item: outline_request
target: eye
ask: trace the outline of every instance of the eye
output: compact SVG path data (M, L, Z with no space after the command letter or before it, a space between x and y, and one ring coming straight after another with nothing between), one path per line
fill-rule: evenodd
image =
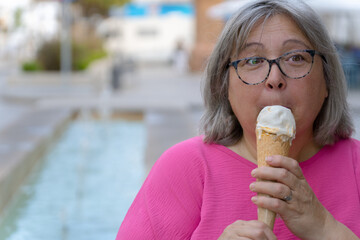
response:
M297 55L293 55L288 59L291 61L295 62L299 62L304 61L304 57L302 55L298 54Z
M264 59L260 58L248 58L250 59L246 60L246 64L253 65L258 65L264 62Z

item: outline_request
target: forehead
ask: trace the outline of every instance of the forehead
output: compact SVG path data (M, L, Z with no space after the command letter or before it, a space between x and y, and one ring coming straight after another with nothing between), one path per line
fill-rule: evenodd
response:
M304 48L312 48L312 45L306 36L292 18L286 15L282 14L277 14L266 19L264 18L260 19L251 29L247 38L242 46L242 50L249 48L275 48L280 47L297 48L295 47Z

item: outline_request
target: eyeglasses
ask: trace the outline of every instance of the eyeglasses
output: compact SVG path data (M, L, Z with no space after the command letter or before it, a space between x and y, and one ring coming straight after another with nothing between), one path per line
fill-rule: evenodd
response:
M322 59L326 62L325 56L319 52L315 50L296 50L294 51L288 52L275 59L271 60L263 57L253 57L243 58L229 63L227 67L233 66L235 69L238 76L241 81L248 85L257 85L263 83L269 76L271 68L274 63L278 66L282 74L289 78L295 79L299 79L304 77L310 73L314 62L314 57L316 54L322 57Z

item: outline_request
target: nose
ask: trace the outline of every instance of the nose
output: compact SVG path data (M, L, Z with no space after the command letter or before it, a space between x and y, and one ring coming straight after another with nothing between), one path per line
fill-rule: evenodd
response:
M287 83L285 79L286 77L281 71L279 67L276 63L272 63L270 68L270 72L265 84L267 88L275 90L275 89L280 90L282 90L286 88Z

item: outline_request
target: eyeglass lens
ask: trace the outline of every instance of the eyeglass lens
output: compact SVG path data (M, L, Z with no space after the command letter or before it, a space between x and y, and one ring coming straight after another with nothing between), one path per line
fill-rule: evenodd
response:
M307 75L310 71L312 67L313 61L313 56L309 52L303 51L294 52L286 53L277 59L275 60L279 65L283 74L290 78L301 78ZM270 67L270 61L265 58L261 57L253 57L249 58L246 58L240 61L237 66L237 72L240 78L245 82L252 84L256 84L261 82L265 80L268 76L270 72L270 68L274 66L272 63Z

